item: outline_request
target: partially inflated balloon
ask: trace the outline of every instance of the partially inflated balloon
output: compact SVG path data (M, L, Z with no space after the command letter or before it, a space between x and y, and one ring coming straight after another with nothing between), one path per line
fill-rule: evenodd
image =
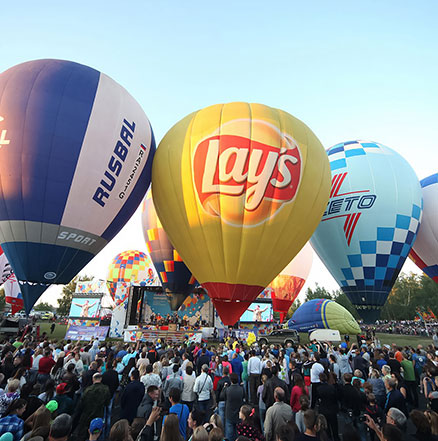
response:
M319 226L311 240L311 244L317 253L365 321L372 322L377 319L415 240L422 213L422 200L420 184L411 166L399 154L387 147L374 142L351 141L336 145L328 150L328 154L332 173L332 186L329 203Z
M156 213L152 198L151 191L146 196L143 206L142 215L142 220L143 232L149 254L154 264L156 270L159 276L164 290L169 295L169 299L172 310L178 310L186 298L193 290L196 282L190 271L182 260L178 253L172 245L169 240Z
M146 278L154 278L151 259L146 253L135 250L127 250L115 256L109 267L107 279L107 285L110 293L114 301L117 287L117 283L121 282L134 283L138 284Z
M411 251L410 256L422 271L438 283L438 174L434 174L422 180L421 183L423 198L423 216L415 243Z
M39 284L68 283L119 231L138 207L149 186L152 160L155 149L154 139L150 124L141 107L127 91L109 77L89 67L68 61L52 60L37 60L15 66L0 75L0 170L1 182L0 205L0 241L18 279Z
M1 285L7 281L13 274L12 268L8 260L1 247L0 248L0 285Z
M283 111L258 104L232 103L208 107L188 116L175 125L162 140L156 154L153 167L153 198L158 215L169 238L195 277L208 292L224 324L234 324L257 296L291 260L304 245L318 224L329 194L330 177L328 160L320 142L305 124Z
M313 255L313 250L308 242L303 248L287 266L280 273L270 284L273 310L280 313L280 320L283 321L289 309L300 292L308 276L312 265Z
M288 327L299 332L307 332L316 329L330 329L337 330L342 334L356 334L360 332L360 327L349 311L332 300L324 299L315 299L305 303L297 309L288 323Z

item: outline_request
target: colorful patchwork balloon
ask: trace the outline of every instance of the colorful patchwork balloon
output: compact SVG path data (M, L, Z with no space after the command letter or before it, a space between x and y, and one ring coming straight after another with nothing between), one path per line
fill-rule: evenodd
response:
M143 232L149 254L161 281L163 288L168 295L169 300L172 310L177 311L189 294L193 291L196 281L176 250L172 245L156 213L152 198L151 192L148 192L143 204L142 219Z
M333 146L327 151L332 173L332 185L329 202L323 215L322 221L311 239L312 246L364 320L371 323L378 319L380 312L415 241L422 214L422 198L420 184L414 171L404 158L393 150L379 143L359 141L350 141Z
M118 282L123 282L139 284L147 278L154 278L154 273L150 257L146 253L136 250L129 250L121 253L116 256L115 257L110 265L107 280L108 289L114 301Z

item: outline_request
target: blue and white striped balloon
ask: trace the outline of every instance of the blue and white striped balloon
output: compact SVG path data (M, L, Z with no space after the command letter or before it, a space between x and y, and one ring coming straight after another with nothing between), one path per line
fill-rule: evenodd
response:
M321 222L311 240L312 246L364 320L371 322L377 319L415 240L422 216L422 195L419 181L414 171L404 158L390 148L374 142L350 141L333 146L327 151L330 161L332 176L332 187L329 201Z
M112 79L92 68L72 62L57 60L36 60L15 66L0 75L0 243L18 278L22 281L47 284L68 282L113 238L129 219L141 202L150 184L152 159L155 151L155 141L150 123L141 107L129 93Z

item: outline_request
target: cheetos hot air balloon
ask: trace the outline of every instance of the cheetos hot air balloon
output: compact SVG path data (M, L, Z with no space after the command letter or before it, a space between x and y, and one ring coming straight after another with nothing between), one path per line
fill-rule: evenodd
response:
M118 282L128 282L139 283L148 278L154 279L154 274L150 257L146 254L140 251L134 250L129 250L121 253L116 256L115 257L110 265L107 280L107 285L110 293L113 299L115 298L115 294Z
M306 125L286 112L262 105L237 102L211 106L189 115L172 127L161 142L153 163L153 198L158 215L169 238L193 274L211 298L224 324L233 325L257 296L293 258L305 244L319 223L329 196L330 184L330 171L327 156L319 140Z
M151 192L149 191L143 204L142 219L143 232L148 250L156 270L160 278L163 288L168 295L172 310L178 310L188 295L192 292L196 282L190 271L184 263L178 253L172 245L169 240L156 213L152 198Z
M309 274L312 265L313 257L313 250L308 242L295 257L269 285L272 300L273 310L280 313L280 321L283 321L287 313L303 287Z

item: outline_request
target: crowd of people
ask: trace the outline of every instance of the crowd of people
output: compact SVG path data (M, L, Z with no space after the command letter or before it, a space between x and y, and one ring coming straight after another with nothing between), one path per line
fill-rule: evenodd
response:
M312 342L307 345L247 346L245 342L229 337L225 342L212 345L191 343L139 342L132 344L109 342L76 343L69 341L55 342L46 335L37 338L28 334L23 341L4 341L0 348L0 441L82 441L86 440L113 441L307 441L361 441L438 440L438 352L432 344L428 347L376 347L372 340L334 345L327 342Z
M400 334L404 335L421 336L428 337L438 333L438 322L435 320L426 322L423 320L404 320L400 321L392 320L378 320L375 325L362 325L361 329L365 331L369 330L374 332L381 333Z

